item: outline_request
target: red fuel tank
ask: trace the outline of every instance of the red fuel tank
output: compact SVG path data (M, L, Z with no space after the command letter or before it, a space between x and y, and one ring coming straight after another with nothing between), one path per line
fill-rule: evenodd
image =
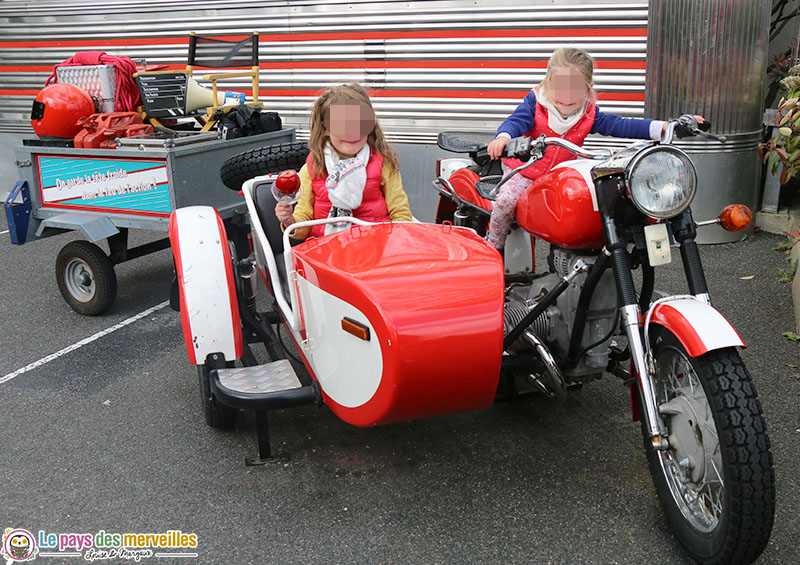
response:
M536 180L520 199L516 207L517 223L521 228L537 237L562 247L576 249L597 249L603 246L604 241L600 217L594 187L589 174L592 165L591 161L577 160L562 163Z

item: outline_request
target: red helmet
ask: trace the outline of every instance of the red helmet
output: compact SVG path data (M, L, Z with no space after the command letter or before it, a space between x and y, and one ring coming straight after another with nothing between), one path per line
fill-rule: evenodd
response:
M92 98L86 91L74 85L65 83L55 83L44 88L39 92L34 101L31 116L31 123L36 134L41 137L48 136L67 138L72 138L83 128L78 123L79 119L95 113L95 106Z

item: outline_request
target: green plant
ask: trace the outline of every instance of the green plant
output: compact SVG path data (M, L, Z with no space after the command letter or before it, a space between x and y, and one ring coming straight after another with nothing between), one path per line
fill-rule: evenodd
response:
M796 65L790 69L787 77L780 81L782 87L787 90L787 94L781 99L775 116L769 126L778 128L777 133L765 142L759 145L759 152L764 162L768 164L773 175L777 174L779 168L781 169L780 178L781 185L785 185L800 173L800 65Z
M794 39L785 51L772 55L772 59L767 69L767 93L765 99L765 108L770 108L775 100L780 88L780 81L787 76L788 70L792 65L791 61L798 51L798 42ZM773 0L770 23L770 41L775 40L792 20L800 14L800 7L789 7L795 0Z
M794 332L789 331L781 333L783 334L781 335L788 340L793 341L800 341L800 335L799 335Z
M791 232L784 230L782 233L788 238L784 241L777 243L773 250L784 252L788 257L791 253L792 248L800 242L800 228L796 228L793 232Z
M765 97L764 104L765 108L770 108L774 102L781 88L781 81L786 78L791 67L793 54L797 51L798 42L794 39L785 51L771 55L771 60L767 68L767 93Z
M776 279L778 283L783 284L790 284L792 283L797 270L797 262L794 262L789 269L778 268L776 269L777 275Z

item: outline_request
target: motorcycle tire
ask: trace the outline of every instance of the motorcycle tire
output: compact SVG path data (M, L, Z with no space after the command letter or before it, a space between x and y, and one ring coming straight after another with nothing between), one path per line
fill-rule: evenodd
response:
M224 161L220 170L220 177L224 185L235 191L241 190L242 184L246 181L256 176L281 172L288 169L299 170L306 161L309 150L305 143L297 142L275 144L246 151L233 156Z
M77 313L86 316L97 316L106 312L114 302L117 291L117 282L113 263L103 250L95 244L85 240L77 240L66 244L60 251L56 260L56 279L59 290L67 304Z
M642 428L649 466L661 505L680 543L693 559L701 563L751 563L760 555L769 540L774 517L775 495L773 461L760 403L748 371L734 347L711 351L693 359L672 333L657 325L651 333L656 370L655 385L659 409L668 431L669 449L662 451L654 448L642 422Z
M213 428L220 430L229 430L234 427L237 413L236 409L221 403L215 398L211 391L210 384L210 371L207 365L197 365L202 404L206 424ZM231 362L229 365L234 366Z

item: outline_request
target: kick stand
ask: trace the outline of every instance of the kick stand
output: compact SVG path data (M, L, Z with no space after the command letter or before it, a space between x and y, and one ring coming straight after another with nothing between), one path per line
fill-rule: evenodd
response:
M257 437L259 453L258 457L245 456L245 466L251 466L264 465L270 463L280 463L289 461L289 454L281 454L273 457L271 453L269 432L268 415L268 410L263 409L255 411Z

